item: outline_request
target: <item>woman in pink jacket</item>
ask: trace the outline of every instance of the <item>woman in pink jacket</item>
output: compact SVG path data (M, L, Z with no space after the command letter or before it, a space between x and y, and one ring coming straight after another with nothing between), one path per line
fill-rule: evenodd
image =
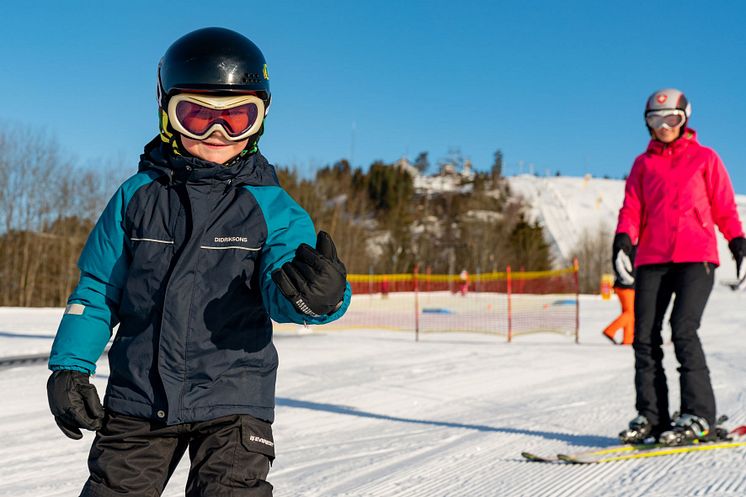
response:
M634 339L636 402L638 415L619 436L626 443L638 443L652 437L666 444L679 444L715 436L716 411L715 400L706 361L697 332L706 303L713 286L715 268L719 265L715 225L727 239L739 273L742 260L746 254L746 241L735 203L733 187L723 163L714 151L697 143L695 131L687 127L692 108L683 93L675 89L664 89L654 93L647 101L645 119L651 138L647 150L636 159L626 183L624 202L620 212L613 248L613 264L618 277L632 278L632 267L629 257L633 246L637 244L635 286L635 335ZM663 356L661 331L666 309L675 294L670 321L675 352L680 367L681 414L672 421L669 413L667 383L662 362Z

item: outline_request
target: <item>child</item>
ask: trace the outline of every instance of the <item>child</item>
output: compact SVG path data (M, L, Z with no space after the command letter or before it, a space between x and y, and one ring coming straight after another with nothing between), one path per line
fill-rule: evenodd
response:
M637 244L634 306L635 322L634 336L636 403L638 414L619 435L624 443L638 443L649 438L657 438L662 443L672 445L687 443L715 436L716 412L715 399L705 358L698 334L701 318L713 286L715 269L719 263L715 230L716 225L726 238L738 269L746 252L746 241L736 206L733 188L723 163L714 151L699 144L695 131L687 127L691 114L691 106L684 94L677 89L663 89L652 94L646 103L645 120L651 138L646 151L636 159L626 183L625 195L613 245L613 261L629 257ZM681 399L680 416L670 419L667 384L664 370L661 331L666 309L675 294L670 320L675 353L678 361ZM617 272L632 279L632 267L615 264Z
M234 31L210 27L189 33L172 44L157 68L160 135L146 146L137 172L115 194L90 235L79 261L81 280L69 300L52 349L48 390L50 407L61 430L70 438L81 439L80 428L97 431L89 457L90 475L81 496L159 496L184 453L189 450L191 462L186 496L271 496L273 487L265 480L275 454L272 434L277 360L270 318L280 322L323 324L343 316L352 295L331 237L322 231L316 239L312 221L279 185L275 171L257 149L271 97L264 55L251 41ZM116 323L120 325L109 354L111 371L103 407L89 379Z

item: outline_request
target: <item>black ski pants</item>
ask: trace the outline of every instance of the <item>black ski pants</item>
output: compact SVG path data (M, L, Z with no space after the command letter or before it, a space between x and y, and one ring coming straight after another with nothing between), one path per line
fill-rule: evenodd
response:
M103 428L97 433L90 452L89 461L90 476L83 489L81 497L159 497L182 456L188 449L191 465L185 491L186 497L272 497L272 486L266 480L274 454L274 444L270 424L247 415L234 415L203 422L168 426L149 420L107 412Z
M637 411L646 417L655 426L665 430L670 423L667 382L662 362L663 356L661 331L665 314L672 296L675 297L670 319L674 349L678 363L681 398L680 412L700 416L714 426L716 414L715 400L705 356L697 333L706 304L713 287L715 266L710 263L670 263L638 266L635 284L635 335L634 339L636 402Z

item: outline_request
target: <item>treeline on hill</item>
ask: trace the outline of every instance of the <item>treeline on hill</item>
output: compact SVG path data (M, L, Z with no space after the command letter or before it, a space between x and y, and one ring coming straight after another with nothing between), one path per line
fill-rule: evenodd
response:
M497 166L493 166L491 173L475 173L468 177L451 174L455 190L441 191L414 188L413 168L423 170L421 153L414 165L375 163L366 170L351 167L345 160L321 169L311 178L304 178L292 169L280 167L278 172L282 185L309 212L317 227L331 233L349 273L387 273L410 272L417 263L424 269L429 266L433 273L484 272L504 270L507 265L528 270L542 270L552 265L541 227L525 220L521 200L513 197ZM135 165L93 164L88 167L74 166L71 158L65 157L54 140L39 132L18 128L0 132L0 306L63 306L79 278L76 263L87 236L107 201L120 183L135 171Z
M465 268L473 273L504 270L507 265L528 270L541 270L551 267L549 251L541 226L527 221L522 214L524 207L519 199L511 196L507 181L495 174L477 172L469 179L452 173L451 181L458 187L451 191L416 190L411 168L399 162L395 164L373 163L367 172L359 168L352 168L345 159L331 166L320 169L312 179L301 179L295 171L279 168L281 183L315 220L317 228L326 230L338 241L340 256L347 266L350 273L392 273L411 272L417 263L423 271L428 266L433 273L457 273Z
M613 238L613 232L605 223L593 228L586 228L582 233L573 253L572 257L578 260L581 269L579 273L579 288L582 293L596 293L599 289L602 274L613 274L611 259L611 250Z
M89 233L108 199L118 185L128 175L110 165L99 164L89 167L74 167L71 159L63 156L56 142L42 133L22 128L0 131L0 306L63 306L79 278L76 262Z

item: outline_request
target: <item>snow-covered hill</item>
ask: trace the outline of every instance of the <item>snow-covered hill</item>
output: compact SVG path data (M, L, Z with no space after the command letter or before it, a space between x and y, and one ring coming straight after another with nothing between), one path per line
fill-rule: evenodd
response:
M603 229L612 234L616 226L618 211L622 204L624 193L624 181L620 180L594 178L590 176L582 177L540 177L529 175L522 175L507 178L513 193L522 197L530 207L528 213L530 220L539 222L544 228L554 256L557 261L563 264L568 264L585 230L596 233ZM735 267L724 237L719 236L719 248L721 263L720 278L730 279L734 277ZM746 219L746 195L737 195L737 202L742 220Z

